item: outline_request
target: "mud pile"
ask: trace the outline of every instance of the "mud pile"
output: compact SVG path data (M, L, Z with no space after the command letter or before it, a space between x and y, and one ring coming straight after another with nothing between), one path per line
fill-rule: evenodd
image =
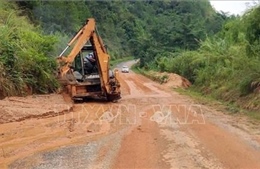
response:
M174 73L162 72L149 71L149 75L153 76L151 77L153 80L153 77L157 77L157 79L160 79L161 84L162 84L167 87L176 88L187 88L191 86L192 85L190 81L187 79L179 75Z
M175 88L179 88L179 87L183 88L187 88L191 86L192 85L190 81L187 79L177 74L171 73L167 73L168 77L168 79L167 83L165 83L166 86Z
M11 122L20 121L27 119L34 118L44 118L52 116L56 116L68 112L72 109L72 104L64 101L64 99L62 95L54 94L50 94L48 95L36 95L24 97L8 97L2 100L0 100L0 124Z

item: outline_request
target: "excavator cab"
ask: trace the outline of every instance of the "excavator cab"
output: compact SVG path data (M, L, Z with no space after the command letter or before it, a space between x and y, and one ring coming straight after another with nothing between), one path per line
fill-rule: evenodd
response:
M82 48L82 49L78 55L76 57L73 63L72 64L74 69L73 71L76 75L76 79L81 82L86 80L87 79L86 77L90 75L97 75L99 74L96 61L96 57L94 54L93 50L86 50L86 48ZM79 75L81 76L78 76Z
M99 74L100 74L99 70L97 66L96 60L97 56L94 55L93 48L91 45L87 45L89 46L84 46L76 57L72 65L72 69L75 80L79 83L84 83L86 86L87 90L93 92L97 92L101 91L100 85L101 87L101 82Z
M57 59L59 66L59 78L62 83L67 89L73 100L82 99L86 97L95 97L104 98L110 101L114 101L120 99L120 84L118 80L118 70L111 71L109 63L110 57L107 52L107 49L99 35L95 26L95 21L93 18L89 18L86 23L77 33L68 44L68 45L63 51ZM73 48L68 56L62 56L65 52L73 44Z

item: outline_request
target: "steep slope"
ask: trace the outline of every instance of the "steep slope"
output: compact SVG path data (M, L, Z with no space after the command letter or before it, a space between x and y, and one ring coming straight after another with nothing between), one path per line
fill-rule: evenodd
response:
M32 92L43 93L56 90L57 84L54 78L53 72L55 69L55 61L50 57L52 54L53 46L56 40L53 36L44 35L41 30L33 26L26 17L22 16L16 5L12 2L1 1L0 4L0 68L1 72L0 77L0 97L12 95L25 95Z

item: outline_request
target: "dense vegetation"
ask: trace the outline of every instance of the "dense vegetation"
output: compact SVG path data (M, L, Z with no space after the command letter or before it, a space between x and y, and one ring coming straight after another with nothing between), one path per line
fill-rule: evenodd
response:
M22 95L27 93L25 92L49 92L55 90L57 84L54 78L53 71L55 68L55 63L51 57L47 57L52 55L53 46L56 41L54 37L45 35L39 29L34 27L29 23L27 18L19 15L21 15L14 4L3 1L0 1L0 72L0 96L17 95L17 94Z
M115 58L119 58L131 55L139 58L143 58L145 62L152 59L157 53L179 51L185 49L197 49L199 45L199 40L205 39L206 34L212 35L220 30L226 15L217 13L214 11L207 0L195 1L183 1L179 0L173 1L121 1L97 1L91 0L89 1L76 1L72 2L64 1L18 1L19 6L28 14L34 23L40 24L46 33L56 34L65 33L63 36L71 36L78 30L87 17L93 17L96 19L99 32L109 48L112 56Z
M5 35L11 45L24 44L19 49L4 55L2 51L1 66L7 73L15 67L7 60L12 58L17 71L22 73L16 78L24 81L20 86L15 88L33 87L35 91L49 91L54 89L56 85L50 72L56 68L49 56L55 56L65 47L67 42L80 27L87 17L92 17L96 19L99 32L107 45L112 59L119 59L130 56L140 58L140 69L145 70L150 69L178 73L189 79L194 84L192 89L232 103L241 104L244 108L260 110L259 97L260 75L259 69L260 61L259 54L260 44L260 8L258 7L250 11L243 16L229 16L224 13L217 13L211 6L208 0L197 0L186 1L178 0L170 1L166 0L162 1L100 1L90 0L88 1L17 1L16 5L20 8L19 13L13 2L3 3L10 6L5 14L1 14L0 24L5 25L10 18L15 18L24 22L26 26L10 25L7 30L15 29L14 33L4 34L2 30L0 36ZM33 59L31 63L42 63L30 66L24 66L13 58L19 58L27 64L28 60ZM36 65L43 75L31 75ZM7 79L17 84L14 80L18 73L0 79ZM28 16L31 22L36 28L29 24L28 19L21 16ZM26 30L29 35L18 34ZM51 79L54 83L45 84ZM8 46L2 47L9 52ZM6 11L4 7L0 12ZM12 34L19 36L14 38ZM3 86L1 90L6 91ZM7 57L13 55L17 57ZM33 80L29 80L32 76Z
M142 58L142 63L148 65L150 60L154 59L155 55L167 52L179 51L183 49L194 49L198 48L200 39L205 39L207 33L211 35L219 31L223 20L221 15L216 14L207 1L201 1L198 3L194 1L187 2L181 1L139 1L135 2L129 1L96 1L22 1L12 2L2 1L0 9L2 19L0 20L1 28L1 68L3 73L1 79L1 95L14 95L26 93L28 88L33 90L33 92L47 92L55 90L57 84L54 79L53 74L55 70L55 64L53 58L65 47L67 42L73 35L78 30L88 17L94 17L97 22L99 32L108 46L112 59L117 59L129 56L133 56Z
M196 50L185 51L178 53L171 53L166 56L162 55L156 59L153 63L150 63L154 69L161 71L175 72L184 76L194 83L193 88L195 90L214 97L215 98L227 101L236 105L247 109L259 111L260 109L260 99L259 95L260 89L260 54L259 56L260 48L260 8L259 6L251 10L241 17L233 17L225 24L220 32L213 36L208 36L205 40L200 42L200 47Z

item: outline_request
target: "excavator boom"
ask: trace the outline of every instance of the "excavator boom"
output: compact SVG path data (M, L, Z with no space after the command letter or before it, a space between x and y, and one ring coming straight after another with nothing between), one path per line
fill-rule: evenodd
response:
M86 22L73 38L70 41L67 46L62 52L57 59L59 66L59 78L67 89L73 99L76 99L95 96L104 97L109 100L116 100L120 98L120 84L118 80L118 69L113 72L110 70L109 63L110 56L109 56L101 38L98 34L95 23L95 20L92 18L88 18ZM73 47L68 56L62 56L70 46L74 46ZM87 51L89 56L93 56L92 60L84 55ZM81 62L77 68L75 68L76 60ZM86 44L91 44L88 48ZM94 76L99 78L90 78Z

